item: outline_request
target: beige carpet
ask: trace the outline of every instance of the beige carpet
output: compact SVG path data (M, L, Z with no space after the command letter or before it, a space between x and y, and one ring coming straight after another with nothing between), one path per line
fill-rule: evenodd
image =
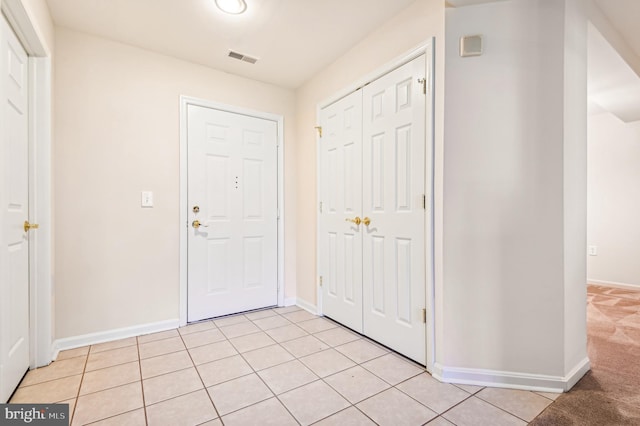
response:
M539 426L548 425L595 425L599 426L620 425L640 425L640 291L636 291L591 285L588 288L588 351L592 369L578 383L571 391L561 396L530 424Z

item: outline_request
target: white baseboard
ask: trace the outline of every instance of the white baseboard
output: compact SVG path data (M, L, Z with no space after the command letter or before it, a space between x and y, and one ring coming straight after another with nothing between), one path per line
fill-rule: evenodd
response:
M567 392L590 370L590 360L587 358L585 358L575 366L573 370L564 378L565 383L565 387L564 391Z
M592 284L611 287L626 289L636 290L640 290L640 285L631 284L607 281L597 280L588 279L587 282L588 284Z
M180 323L179 319L175 319L157 322L99 332L59 339L55 340L53 344L53 360L56 359L60 351L121 339L178 328Z
M435 362L434 366L433 377L443 382L450 383L515 389L546 392L561 393L570 390L590 368L590 363L588 358L584 358L566 377L509 372L492 370L447 367Z
M296 305L316 315L318 314L317 306L316 305L304 300L300 298L297 298L296 303Z

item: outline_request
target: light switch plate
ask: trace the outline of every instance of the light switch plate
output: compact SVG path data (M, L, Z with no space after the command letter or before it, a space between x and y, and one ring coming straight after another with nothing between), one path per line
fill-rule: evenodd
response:
M597 246L593 245L589 245L591 246L588 246L588 255L591 256L597 256Z
M144 207L153 207L153 192L151 191L142 191L141 194L141 206Z

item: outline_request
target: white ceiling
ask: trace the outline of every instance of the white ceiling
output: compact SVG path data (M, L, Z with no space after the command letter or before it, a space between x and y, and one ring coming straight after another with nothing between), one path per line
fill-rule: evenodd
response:
M588 34L588 83L589 109L590 113L598 113L607 111L615 115L624 122L632 122L640 120L640 78L615 50L600 32L590 23Z
M594 13L602 13L601 17L593 20L602 26L602 16L607 22L606 35L616 38L609 41L595 25L590 24L588 32L588 78L589 112L593 114L605 111L612 113L624 122L632 122L640 120L640 82L639 69L634 69L633 65L637 64L640 57L640 26L637 21L640 16L640 0L595 0L596 9ZM624 44L624 56L613 47ZM631 66L625 59L632 60ZM636 57L631 59L629 55Z
M415 0L296 0L247 0L247 12L241 15L229 15L217 10L213 0L47 0L54 21L56 25L99 36L242 76L288 88L296 88L345 53L371 32L405 8ZM227 57L229 49L260 59L255 65Z
M242 76L288 88L296 88L345 53L371 32L409 5L413 0L248 0L247 13L237 16L225 14L216 8L213 0L46 0L56 25L99 36ZM615 32L616 43L610 43L591 25L589 32L589 91L591 112L610 111L626 122L640 119L640 68L630 68L611 46L619 46L621 41L628 47L623 56L629 61L629 51L640 64L640 0L594 0L597 12ZM229 49L259 58L255 65L229 58ZM446 0L447 6L459 7L504 0Z
M624 40L633 50L637 56L640 56L640 0L594 0L600 10L613 25Z

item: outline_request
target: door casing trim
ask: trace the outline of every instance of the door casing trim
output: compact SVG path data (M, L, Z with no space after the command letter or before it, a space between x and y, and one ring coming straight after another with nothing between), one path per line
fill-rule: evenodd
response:
M434 244L437 231L435 227L435 215L437 211L435 191L435 90L435 36L407 53L398 57L359 79L318 104L316 108L316 119L319 124L321 110L379 78L422 55L426 55L427 71L431 72L426 77L428 91L427 95L425 129L425 189L426 193L425 238L426 297L425 304L427 311L426 338L426 370L432 372L434 368L436 349L436 335L435 312L436 308L435 281L435 249ZM316 164L317 176L316 183L317 205L319 207L321 191L319 175L321 169L320 158L320 136L316 133ZM320 220L317 216L316 225L316 271L320 264ZM322 288L317 282L317 313L322 315Z
M51 133L51 71L51 54L27 10L20 0L0 0L2 12L28 54L29 80L29 140L29 221L40 225L39 229L30 235L29 259L30 321L30 369L47 365L53 360L53 285L54 279L52 271L53 236L51 176L52 172Z
M277 162L278 183L277 188L277 201L279 214L277 236L278 243L277 292L278 306L284 306L285 283L284 278L284 177L284 117L280 115L225 104L188 96L180 96L180 211L179 216L180 238L180 297L179 312L180 326L187 325L188 295L188 254L187 250L188 242L188 158L187 107L191 105L224 111L272 121L277 124L277 143L278 147Z

